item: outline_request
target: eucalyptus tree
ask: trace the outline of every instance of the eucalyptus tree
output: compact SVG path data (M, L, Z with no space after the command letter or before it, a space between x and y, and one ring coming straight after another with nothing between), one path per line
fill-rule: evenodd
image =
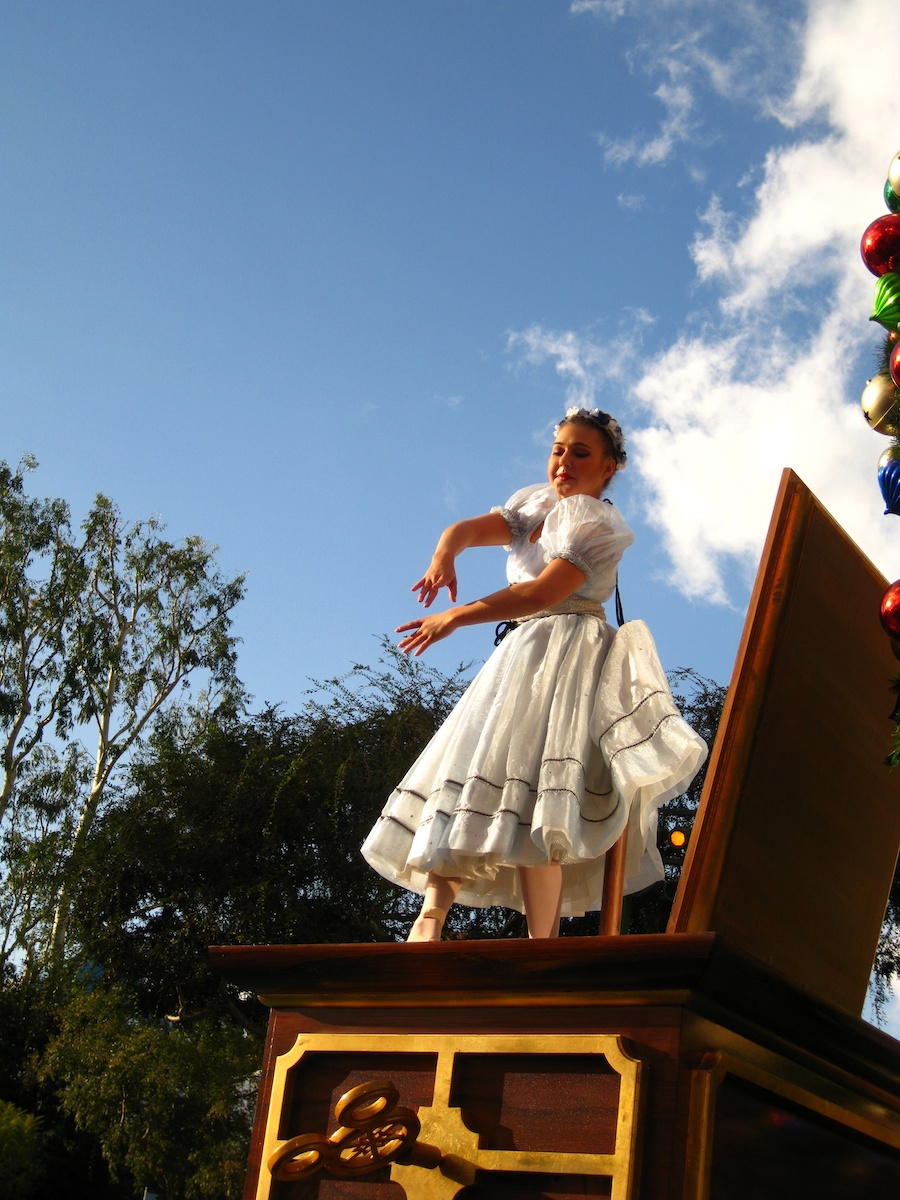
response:
M70 716L71 724L92 729L96 743L91 782L80 802L54 914L51 941L53 959L62 958L70 914L72 876L78 873L90 831L113 771L174 694L195 671L203 672L206 704L233 704L241 693L236 673L235 638L230 634L231 612L244 593L244 576L226 580L216 566L215 549L195 535L177 544L162 537L163 525L155 518L131 524L123 520L114 503L99 494L85 522L81 556L86 574L70 649L73 663Z
M68 504L58 499L38 499L25 494L24 475L37 465L32 458L24 458L15 470L0 461L0 761L3 773L0 789L0 820L10 808L21 770L48 733L64 731L69 725L74 664L70 651L78 604L86 583L85 567L72 534Z
M37 464L26 458L15 470L0 462L0 757L3 771L0 812L4 875L0 911L6 920L3 953L25 953L28 964L62 960L66 946L73 880L77 878L95 819L116 771L176 693L182 696L196 674L206 706L240 704L241 689L236 673L235 640L230 631L232 611L244 593L244 577L225 578L217 566L215 549L196 536L177 542L166 539L159 519L128 523L110 499L98 494L81 528L74 529L68 505L61 499L37 499L26 494L25 474Z

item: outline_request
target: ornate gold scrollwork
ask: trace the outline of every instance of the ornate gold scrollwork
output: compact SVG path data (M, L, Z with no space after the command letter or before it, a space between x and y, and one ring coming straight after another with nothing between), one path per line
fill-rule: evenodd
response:
M296 1181L321 1170L336 1176L362 1176L390 1165L390 1179L400 1184L409 1200L452 1200L481 1173L512 1172L609 1177L611 1200L633 1200L638 1156L641 1063L628 1050L623 1038L613 1034L565 1035L368 1034L363 1047L356 1036L326 1033L301 1033L291 1049L278 1057L274 1070L263 1147L264 1168L257 1177L256 1200L274 1200L279 1182ZM615 1117L614 1149L610 1152L492 1149L481 1146L479 1134L466 1126L461 1109L451 1103L454 1065L459 1054L586 1055L595 1055L620 1078ZM312 1132L280 1141L289 1074L298 1068L306 1054L350 1053L435 1056L431 1105L420 1105L417 1113L399 1106L399 1091L389 1080L377 1079L345 1092L334 1108L339 1127L329 1136ZM429 1142L417 1141L422 1132Z
M408 1160L414 1152L421 1125L415 1113L399 1104L399 1092L389 1080L377 1080L364 1083L343 1094L335 1106L334 1115L340 1126L328 1137L315 1133L301 1134L280 1145L268 1159L267 1166L274 1179L285 1182L303 1179L322 1169L341 1178L371 1173L404 1157ZM420 1166L437 1165L442 1155L433 1147L420 1146L416 1157Z

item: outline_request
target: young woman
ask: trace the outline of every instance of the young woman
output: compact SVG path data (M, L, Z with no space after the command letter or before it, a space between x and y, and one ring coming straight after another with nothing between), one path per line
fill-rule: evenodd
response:
M648 630L639 620L615 630L606 623L603 603L614 591L619 559L634 537L616 508L599 498L615 473L627 464L619 423L600 410L572 409L557 427L548 463L548 483L518 490L503 508L450 526L441 537L429 567L412 589L427 609L445 587L454 607L399 626L401 650L417 655L461 626L484 622L516 622L391 797L362 848L367 861L385 877L425 896L408 941L439 940L448 908L456 900L477 908L500 903L526 913L530 937L557 936L560 915L577 915L600 906L605 854L629 827L625 891L641 890L664 874L655 842L658 805L684 791L706 757L706 746L678 715ZM509 586L480 600L457 606L456 556L471 546L507 545Z

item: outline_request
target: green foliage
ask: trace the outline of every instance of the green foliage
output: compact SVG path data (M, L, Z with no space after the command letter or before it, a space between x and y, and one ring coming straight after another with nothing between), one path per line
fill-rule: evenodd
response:
M404 936L416 904L407 894L382 880L365 863L357 849L394 784L443 719L463 687L460 671L450 680L388 648L378 670L357 666L348 676L321 684L298 716L286 716L271 708L255 716L220 720L172 709L131 765L118 802L100 814L73 898L76 938L93 961L102 964L109 977L136 988L146 1011L190 1023L198 1013L226 1012L252 1030L261 1031L265 1016L256 1002L225 992L206 962L207 945L391 940Z
M165 539L158 519L128 524L111 501L99 494L80 530L73 530L66 502L28 497L24 474L36 464L27 459L15 470L0 462L0 834L3 856L0 868L0 912L5 920L0 962L22 957L30 969L60 968L66 951L73 881L78 879L100 803L110 800L114 774L179 689L185 688L196 671L202 677L206 707L225 704L232 712L242 701L235 670L235 641L230 632L231 612L243 594L243 578L225 579L217 569L214 550L196 536L176 544ZM96 740L90 763L81 741L86 735Z
M895 697L895 706L890 718L894 723L894 728L892 734L892 748L886 760L887 766L894 768L900 765L900 673L890 685L890 691Z
M40 1119L19 1109L7 1102L0 1100L0 1200L17 1200L35 1195L41 1176L41 1152L42 1132Z
M72 536L68 506L61 500L41 500L27 496L24 483L25 472L35 468L34 459L25 459L15 471L0 461L0 721L3 780L0 792L0 819L12 800L19 772L48 732L62 733L71 723L72 695L77 674L77 663L68 651L77 623L77 599L86 585L86 569Z
M233 1200L241 1195L252 1112L253 1080L259 1061L259 1045L235 1027L203 1019L187 1029L144 1017L125 989L97 986L76 988L61 1013L59 1030L46 1049L41 1075L56 1086L64 1111L97 1141L114 1178L128 1178L171 1199L213 1196Z

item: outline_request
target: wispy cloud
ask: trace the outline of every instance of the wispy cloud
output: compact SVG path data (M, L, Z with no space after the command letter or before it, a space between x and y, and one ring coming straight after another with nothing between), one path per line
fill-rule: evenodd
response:
M774 3L770 0L732 0L725 6L718 0L574 0L569 12L612 21L633 17L642 30L651 29L653 34L640 33L628 58L633 68L658 81L652 93L662 111L655 130L638 129L625 136L602 131L596 135L607 163L618 168L628 164L649 168L669 163L682 145L705 142L722 134L715 115L704 102L711 97L748 102L768 113L779 103L776 93L795 66L799 55L798 30L804 6L801 0Z
M687 596L717 602L745 599L728 593L733 567L748 576L761 548L781 468L792 466L881 569L893 579L900 571L900 529L881 513L874 463L887 442L866 429L858 404L878 338L867 322L874 282L859 260L858 245L863 228L880 213L883 175L900 142L895 83L890 72L873 69L871 48L877 44L879 62L896 62L900 53L900 22L886 20L883 0L811 0L806 19L796 30L798 56L792 77L754 99L779 120L779 138L748 178L746 210L732 214L712 195L693 239L692 252L704 310L686 311L681 333L651 359L631 360L621 340L605 345L592 336L533 329L510 338L511 347L552 360L577 399L612 385L632 414L632 466L642 481L647 520L657 528L672 570L665 572ZM711 289L718 309L716 320L703 320ZM689 59L696 62L696 46L684 46ZM746 5L755 18L762 7Z
M638 135L624 139L611 137L603 133L597 134L597 141L603 149L605 160L615 166L620 166L633 161L639 166L650 166L662 164L668 160L678 144L689 140L698 127L694 115L695 102L692 89L686 84L673 78L658 86L654 94L663 107L664 115L656 133L648 137ZM670 69L676 65L670 62Z
M569 10L575 15L590 13L597 15L602 15L614 19L625 15L629 8L629 0L573 0Z
M622 386L633 366L642 328L653 323L653 318L647 310L637 309L625 313L622 328L613 336L602 338L592 334L569 331L555 332L538 325L507 335L507 349L534 367L551 362L558 376L565 381L567 403L594 406L605 386L614 382Z

